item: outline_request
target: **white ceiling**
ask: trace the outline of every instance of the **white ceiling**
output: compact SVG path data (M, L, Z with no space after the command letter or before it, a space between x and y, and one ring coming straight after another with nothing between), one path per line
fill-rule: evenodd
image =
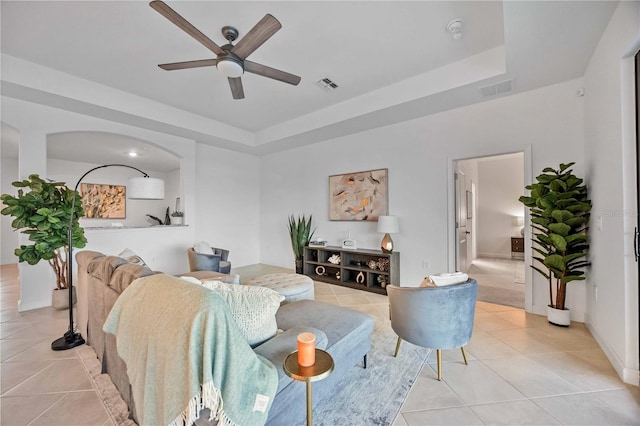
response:
M166 72L156 67L159 63L212 58L213 54L148 6L147 1L1 1L1 53L184 111L213 125L205 131L176 123L158 123L141 116L134 124L207 143L258 154L280 150L485 100L478 87L512 78L515 93L582 76L596 44L617 4L611 1L502 2L498 1L281 1L172 1L166 3L218 44L225 44L219 29L226 24L238 27L241 37L268 12L281 22L283 28L250 56L250 60L302 76L302 81L298 87L251 74L243 75L245 100L233 100L226 80L213 67ZM425 88L438 82L430 77L461 60L501 47L505 69L493 78L483 77L455 87ZM4 78L10 61L2 60L2 95L37 102L42 94ZM463 19L463 39L454 42L445 27L454 17ZM69 99L47 93L46 104L72 110ZM341 87L328 93L313 83L328 76ZM247 144L214 129L224 126L254 140ZM68 157L69 152L61 146L49 152ZM113 150L121 150L124 142L114 143ZM103 112L97 110L86 113L98 116ZM407 86L417 94L408 96ZM135 118L121 117L122 122Z

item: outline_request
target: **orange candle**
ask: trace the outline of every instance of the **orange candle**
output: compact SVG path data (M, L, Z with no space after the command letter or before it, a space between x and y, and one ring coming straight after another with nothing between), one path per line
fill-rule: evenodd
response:
M315 334L309 332L298 334L298 344L297 342L298 350L298 365L307 367L315 364Z

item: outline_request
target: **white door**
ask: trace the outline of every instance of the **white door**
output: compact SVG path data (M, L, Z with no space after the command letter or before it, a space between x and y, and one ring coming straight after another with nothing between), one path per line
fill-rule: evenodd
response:
M457 170L455 178L456 226L456 239L457 243L456 258L456 271L467 272L468 246L468 239L466 203L466 187L465 176L463 172Z

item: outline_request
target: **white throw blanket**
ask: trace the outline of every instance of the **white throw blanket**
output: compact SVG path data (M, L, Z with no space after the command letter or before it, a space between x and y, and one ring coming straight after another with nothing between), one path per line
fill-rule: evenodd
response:
M141 425L191 425L204 407L210 409L212 418L219 418L218 425L261 425L265 423L278 383L278 373L272 363L254 352L243 337L224 299L214 291L165 274L159 274L135 280L117 299L103 327L104 331L115 335L119 354L126 364L135 403L137 418Z
M455 284L462 283L468 280L468 276L466 273L458 272L452 273L442 273L434 275L429 276L432 282L437 286L442 286L451 285Z

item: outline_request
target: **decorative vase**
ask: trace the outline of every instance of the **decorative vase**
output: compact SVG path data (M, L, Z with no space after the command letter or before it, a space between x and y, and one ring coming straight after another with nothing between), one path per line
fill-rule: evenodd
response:
M557 309L547 305L547 314L548 322L554 325L560 326L567 327L571 324L570 316L570 309Z
M52 293L52 305L54 309L60 310L64 310L69 308L69 296L68 289L54 289ZM72 297L73 299L73 304L75 305L77 300L76 287L73 287Z
M295 266L296 274L303 274L303 258L301 257L295 259Z

